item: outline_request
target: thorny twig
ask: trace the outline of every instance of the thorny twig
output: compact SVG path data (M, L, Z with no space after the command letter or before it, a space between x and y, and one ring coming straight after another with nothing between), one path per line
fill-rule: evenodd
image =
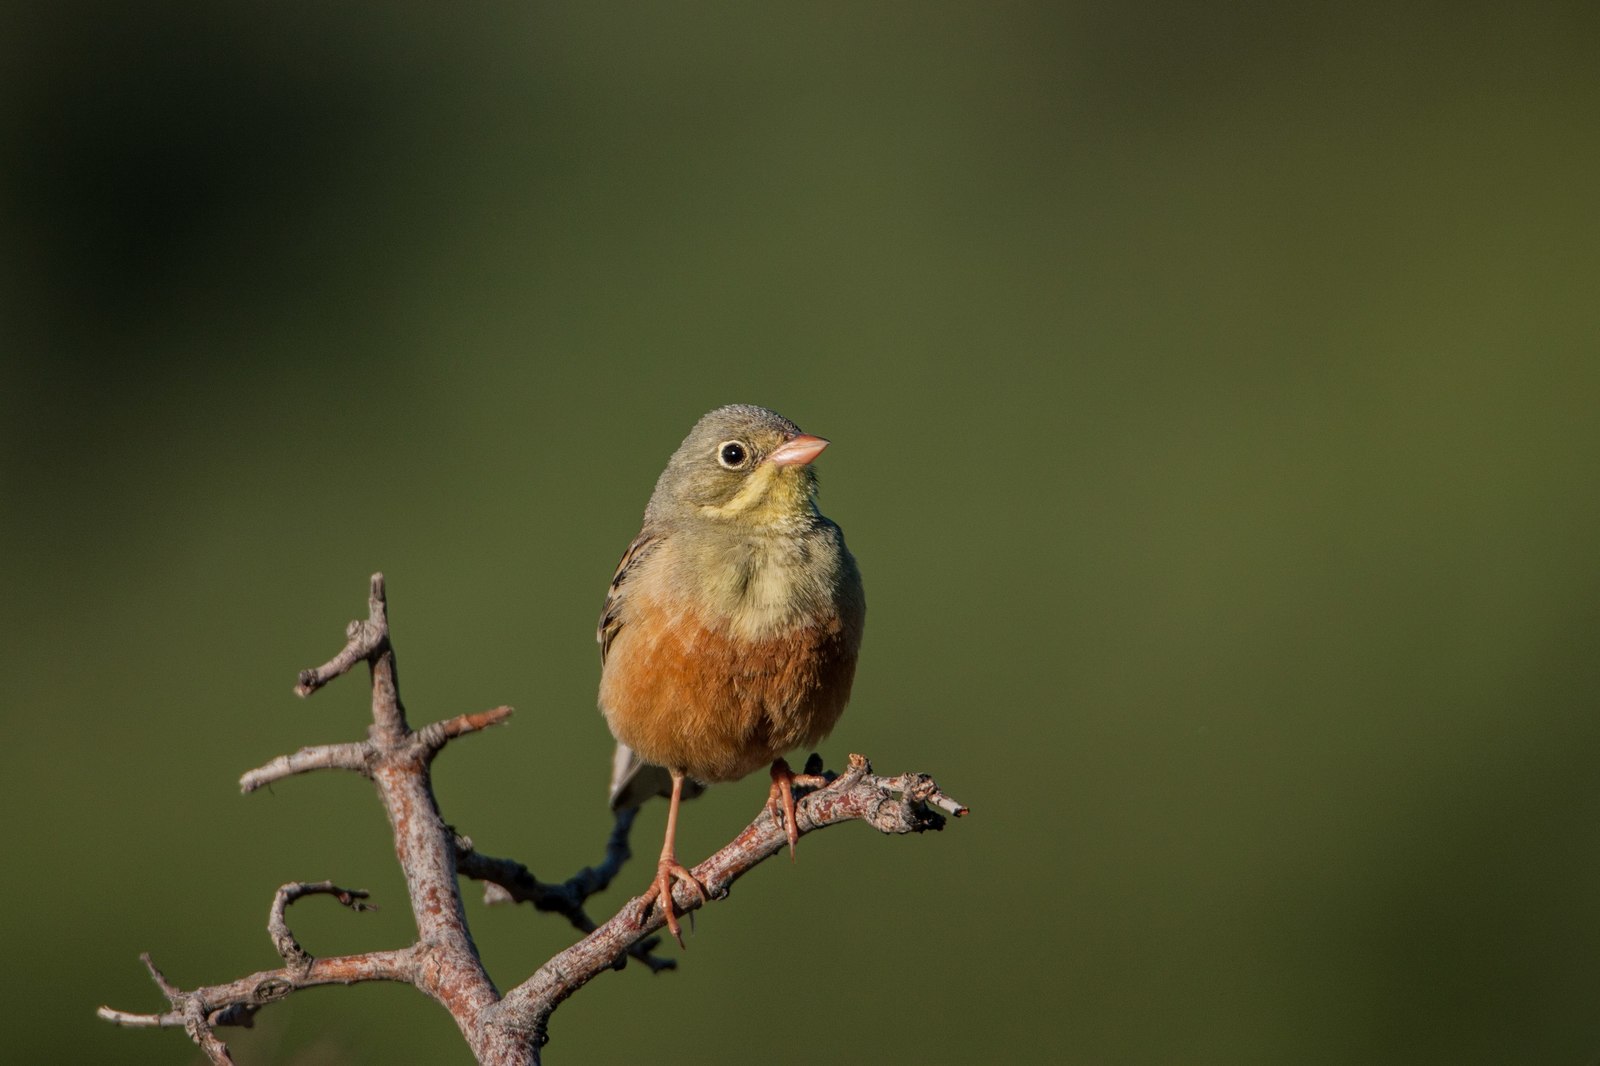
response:
M518 861L485 856L441 820L431 784L430 762L450 740L505 722L509 707L460 715L411 731L400 699L382 574L371 578L368 618L349 623L345 647L323 666L301 672L295 691L305 697L365 660L371 672L373 722L366 740L303 748L242 775L240 788L247 793L292 775L322 769L350 770L372 779L388 814L419 938L408 948L318 959L304 950L287 926L286 908L303 895L329 894L354 910L367 909L365 891L341 889L329 882L285 884L277 890L269 914L268 933L285 965L226 983L183 991L169 982L146 955L142 957L171 1009L150 1015L99 1007L100 1018L129 1028L183 1028L214 1065L233 1062L215 1028L251 1025L260 1008L303 988L377 980L406 982L448 1009L480 1063L538 1064L550 1016L560 1003L598 974L634 956L655 971L674 965L652 955L664 917L659 903L639 922L639 899L629 901L609 920L597 927L584 910L586 900L606 887L629 857L628 838L634 811L619 812L602 861L559 884L541 883ZM967 808L942 793L928 775L876 776L864 756L851 755L848 770L798 801L796 823L801 834L855 819L887 834L941 829L945 813L961 816ZM561 914L587 935L502 996L485 971L467 926L458 874L499 886L497 896ZM693 870L713 899L724 898L735 880L786 846L785 832L766 807L733 841ZM703 904L686 888L675 897L680 914ZM808 774L821 769L814 755Z

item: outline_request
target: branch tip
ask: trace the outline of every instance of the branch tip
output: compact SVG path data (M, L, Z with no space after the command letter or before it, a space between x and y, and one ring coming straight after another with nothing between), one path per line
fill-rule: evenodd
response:
M329 881L315 883L293 882L282 885L275 894L269 914L268 931L276 949L288 969L301 974L310 968L313 958L298 942L286 924L286 911L288 906L304 896L318 894L331 895L341 904L357 912L377 909L375 905L364 902L371 894L365 889L344 889Z
M512 707L503 705L486 711L465 714L430 724L418 732L420 742L424 748L436 752L450 740L503 723L513 714Z
M181 1009L182 993L177 987L170 983L159 968L155 965L149 952L142 952L139 957L146 967L151 978L157 985L174 1009Z
M388 634L384 579L381 572L371 576L369 588L369 617L364 620L352 620L345 628L346 646L331 660L319 667L300 671L294 691L298 696L306 697L347 671L358 662L374 660L388 645Z
M286 777L319 769L346 769L371 777L371 761L376 751L371 741L354 742L306 747L294 753L277 757L268 763L242 775L239 781L241 792L248 793Z
M181 1024L181 1017L175 1012L160 1014L139 1013L123 1011L103 1005L97 1008L96 1014L102 1020L127 1028L157 1028L174 1027Z

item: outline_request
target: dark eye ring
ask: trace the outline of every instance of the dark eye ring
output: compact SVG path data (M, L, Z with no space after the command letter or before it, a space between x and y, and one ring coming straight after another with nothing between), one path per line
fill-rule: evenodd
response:
M743 466L748 458L748 450L745 445L736 440L729 440L718 446L717 458L720 465L727 469L737 469Z

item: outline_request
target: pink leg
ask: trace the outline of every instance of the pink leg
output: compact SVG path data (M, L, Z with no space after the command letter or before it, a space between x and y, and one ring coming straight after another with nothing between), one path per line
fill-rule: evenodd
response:
M655 878L643 897L637 921L642 925L657 898L661 899L667 928L682 947L684 943L674 909L672 890L674 880L683 881L693 888L703 903L709 899L706 889L692 873L678 862L675 855L675 834L684 776L681 771L671 769L672 789L664 843Z

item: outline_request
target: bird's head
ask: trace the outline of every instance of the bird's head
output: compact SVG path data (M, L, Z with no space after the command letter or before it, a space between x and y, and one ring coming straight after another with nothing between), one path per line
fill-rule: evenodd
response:
M659 478L646 516L674 523L710 522L741 530L773 529L804 520L815 513L816 476L810 464L830 442L822 438L805 434L793 423L769 409L751 405L728 405L704 414L682 443Z

